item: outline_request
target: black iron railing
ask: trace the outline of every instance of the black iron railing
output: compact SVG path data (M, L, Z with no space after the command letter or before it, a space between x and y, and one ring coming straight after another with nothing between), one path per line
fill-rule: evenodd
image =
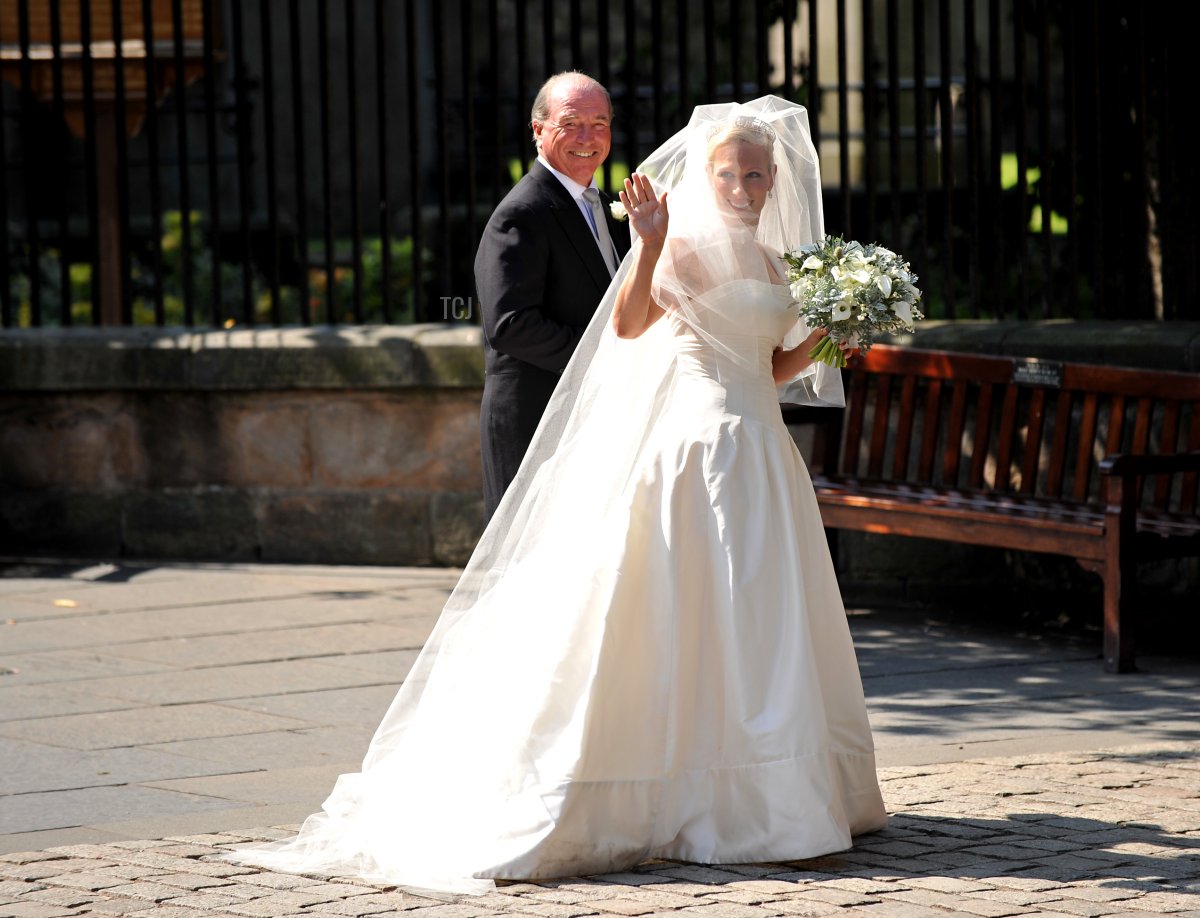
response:
M600 178L610 187L685 120L693 104L777 93L808 105L826 180L826 228L850 237L885 242L908 256L921 276L931 317L1077 317L1197 319L1196 179L1185 147L1188 81L1182 31L1130 0L698 0L569 0L4 0L0 8L0 323L5 327L106 323L210 326L429 321L471 318L471 257L484 219L534 156L527 121L532 96L547 73L584 69L611 88L617 114L613 151Z

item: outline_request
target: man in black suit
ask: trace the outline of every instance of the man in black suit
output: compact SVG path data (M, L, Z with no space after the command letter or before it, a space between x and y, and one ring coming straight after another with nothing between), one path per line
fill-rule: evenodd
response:
M539 92L533 106L531 122L538 157L527 174L498 205L483 232L475 260L475 277L484 330L485 378L481 417L485 506L490 519L519 466L557 382L629 246L628 228L611 217L608 196L598 195L593 176L610 152L612 110L608 92L595 80L575 71L552 76Z

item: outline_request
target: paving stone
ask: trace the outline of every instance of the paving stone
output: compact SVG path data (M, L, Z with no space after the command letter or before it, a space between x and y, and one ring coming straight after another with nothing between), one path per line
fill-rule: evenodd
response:
M907 877L902 881L884 881L874 878L846 877L837 877L825 881L821 884L823 888L833 888L845 890L869 896L889 894L905 888L910 885L910 881Z
M272 891L268 888L243 882L238 882L233 885L222 886L214 889L214 893L230 898L236 901L249 901L270 895Z
M924 906L895 901L884 901L858 907L840 910L839 915L855 916L855 918L946 918L947 912L941 909L935 909Z
M20 864L0 864L0 878L11 880L28 880L32 881L55 876L64 872L59 865L62 861L54 860L31 862Z
M615 897L620 895L615 888L610 888L600 884L589 884L582 888L566 884L551 887L539 888L520 897L526 901L555 903L569 905L584 903L608 896ZM677 894L695 895L690 893L682 893L677 887L691 884L649 884L638 888L648 890L664 890ZM495 895L505 895L498 890L480 899L485 905ZM707 891L712 887L695 885L696 889Z
M1166 913L1195 909L1198 903L1195 895L1160 892L1149 892L1135 900L1132 900L1122 906L1127 908L1134 907L1145 910Z
M86 872L60 874L50 878L55 885L75 888L83 890L96 891L127 884L129 881L129 877L117 876L84 871Z
M171 840L167 839L152 840L119 840L108 843L110 847L128 850L148 850L166 847L171 844Z
M273 873L249 873L237 875L241 883L273 889L293 889L304 888L309 886L320 885L322 881L312 879L308 877L294 875Z
M242 901L226 906L224 909L234 914L267 918L278 915L303 912L306 907L321 902L337 901L335 900L312 899L303 895L284 891L261 898ZM384 911L385 907L377 910Z
M207 856L212 854L212 845L188 844L168 844L155 849L157 852L171 856L184 857L190 858Z
M1062 900L1062 895L1057 891L1041 892L1034 892L1002 888L1000 889L992 889L984 893L977 894L973 893L963 894L968 898L979 898L1020 906L1040 906L1057 903Z
M648 882L656 882L662 877L667 877L699 883L707 883L716 884L743 880L744 876L731 871L699 865L674 864L668 867L658 868L652 872L658 876L649 877Z
M214 911L223 909L227 906L241 904L249 900L242 899L217 892L201 892L193 894L183 894L170 900L172 904L204 911Z
M542 916L542 918L577 918L581 916L592 915L600 913L597 903L585 903L569 904L547 901L531 901L525 897L509 904L509 908L504 910L507 913L524 914Z
M447 905L435 905L417 909L403 913L408 918L479 918L483 916L492 916L497 913L472 904L468 901ZM336 912L340 914L365 914L365 912ZM331 906L321 906L327 909Z
M33 891L22 897L27 901L34 901L61 906L65 908L79 908L92 902L97 898L96 894L87 891L56 888L51 888Z
M768 895L789 895L797 892L800 887L798 883L784 881L777 879L755 879L738 881L728 884L730 888L743 890L757 894Z
M184 892L178 888L150 882L136 882L134 883L111 887L110 891L112 895L124 896L154 902L161 902L178 897Z
M32 893L45 888L45 886L33 881L11 880L2 880L0 883L0 899L15 899L20 896Z
M992 885L952 877L932 876L925 877L913 877L905 880L905 885L911 887L949 893L961 894L985 890L992 891Z
M772 902L779 898L778 894L772 895L743 890L728 885L728 887L720 887L717 891L701 897L692 897L691 905L701 904L706 901L714 901L729 902L750 905L757 905L767 902Z
M7 918L64 918L80 914L79 910L71 908L65 908L56 905L31 901L24 901L0 906L0 914Z
M87 907L89 913L119 916L136 915L142 916L148 911L156 908L155 903L145 900L106 897L92 901Z
M1026 914L1034 910L1033 907L979 898L959 897L952 908L964 914L984 916L988 918L1003 918L1007 916Z
M230 880L191 873L179 873L173 874L159 873L154 875L154 882L187 890L196 891L212 888L217 888L234 885Z
M1087 918L1099 918L1125 909L1126 905L1122 903L1100 902L1089 901L1069 896L1064 897L1053 902L1050 907L1061 912L1083 916Z
M606 898L597 900L593 903L598 911L620 915L632 916L645 915L659 910L653 903L639 899L625 898ZM687 904L694 905L696 900L691 900Z
M145 745L205 737L217 737L301 728L309 725L295 719L244 711L218 704L197 703L93 714L64 716L45 720L23 720L0 723L0 735L47 745L86 750Z
M705 916L705 918L769 918L775 913L769 908L734 903L718 902L712 902L711 904L695 905L681 909L674 914L690 918L694 916Z
M211 853L212 846L227 843L230 839L230 835L220 834L198 834L182 836L170 836L162 840L160 845L164 850L182 845L195 847L206 853ZM238 840L246 840L240 836ZM170 851L177 854L182 852Z
M664 875L679 879L693 879L693 876L685 876L679 872L691 869L688 865L672 865L679 868L679 871L671 869L667 870L657 869L653 872L643 873L635 873L623 872L598 875L589 879L597 882L635 886L648 885L660 883ZM741 880L741 876L736 874L724 873L724 879ZM700 878L694 881L700 883L722 882L720 879L715 880ZM703 872L708 868L694 868Z
M5 824L13 833L58 828L74 827L81 825L81 814L86 813L88 818L99 824L115 820L228 808L227 802L215 798L183 794L132 785L106 785L67 790L23 794L7 797Z
M821 918L832 915L847 915L854 911L853 909L843 909L838 906L826 903L819 903L798 897L777 900L771 903L770 909L780 915L789 916L797 916L797 918Z
M1085 899L1097 902L1110 902L1134 898L1138 897L1138 892L1127 889L1116 888L1109 886L1081 886L1062 891L1064 895L1073 898Z
M990 879L989 882L995 885L1034 892L1058 889L1062 888L1064 884L1039 878L1023 876L1005 876L1001 875Z
M318 885L307 887L302 890L304 895L314 897L319 896L328 901L362 895L370 889L357 884L334 882L323 882Z
M25 852L0 853L0 862L6 862L14 864L24 864L56 859L59 856L48 851L27 851Z

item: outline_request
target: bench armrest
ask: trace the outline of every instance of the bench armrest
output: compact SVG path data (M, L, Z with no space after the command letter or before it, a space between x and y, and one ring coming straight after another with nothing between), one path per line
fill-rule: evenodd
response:
M1200 451L1187 452L1165 455L1145 455L1119 454L1106 457L1098 465L1098 470L1101 475L1112 475L1124 477L1187 472L1200 472Z

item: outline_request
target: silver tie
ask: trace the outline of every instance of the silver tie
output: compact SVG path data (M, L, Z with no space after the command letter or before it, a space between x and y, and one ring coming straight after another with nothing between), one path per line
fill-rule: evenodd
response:
M599 191L594 187L584 188L583 196L589 204L595 225L595 229L600 249L610 276L614 276L617 266L617 260L613 243L610 235L600 199Z

